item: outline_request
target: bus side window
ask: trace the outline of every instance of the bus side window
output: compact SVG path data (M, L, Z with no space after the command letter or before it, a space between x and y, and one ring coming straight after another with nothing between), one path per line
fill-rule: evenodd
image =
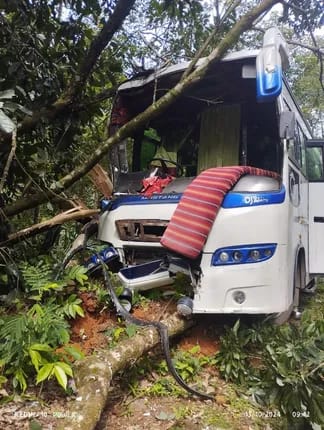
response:
M306 138L299 124L296 121L296 125L294 135L293 143L290 145L288 150L289 156L301 169L304 174L307 174L309 167L307 164L307 160L305 142Z
M319 181L324 179L323 172L323 147L308 147L306 150L306 167L308 179L311 181Z
M301 164L301 151L300 138L297 126L296 126L294 134L294 138L292 142L290 142L288 151L289 157L289 158L293 160L300 166Z

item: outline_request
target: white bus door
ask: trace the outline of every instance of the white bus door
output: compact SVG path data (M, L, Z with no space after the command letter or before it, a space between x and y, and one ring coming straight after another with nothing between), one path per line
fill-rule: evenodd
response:
M312 274L324 274L324 168L324 140L314 140L316 139L307 141L307 150L306 154L307 168L307 173L309 181L309 272Z

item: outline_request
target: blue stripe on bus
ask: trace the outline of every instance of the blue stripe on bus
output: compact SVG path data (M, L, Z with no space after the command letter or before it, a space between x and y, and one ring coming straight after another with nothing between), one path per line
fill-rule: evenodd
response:
M284 202L285 196L285 187L283 186L279 191L259 192L243 192L239 193L235 192L231 192L226 195L223 201L222 207L228 209L228 208L249 207L263 205L279 204Z
M169 194L157 194L150 196L152 197L147 197L142 195L138 195L126 196L118 197L116 200L110 201L109 210L114 210L121 206L141 205L160 204L169 204L175 203L175 204L179 203L181 196L182 198L182 193L171 193Z
M285 189L283 185L280 191L258 192L254 193L248 192L240 193L230 192L225 197L222 206L224 208L231 208L253 206L272 204L278 204L283 202L285 198ZM114 210L122 206L142 205L159 204L178 204L182 196L182 193L171 193L169 194L156 194L150 197L148 197L141 195L121 196L114 200L108 201L104 201L107 205L102 205L102 209L105 210L107 206L109 206L109 210Z

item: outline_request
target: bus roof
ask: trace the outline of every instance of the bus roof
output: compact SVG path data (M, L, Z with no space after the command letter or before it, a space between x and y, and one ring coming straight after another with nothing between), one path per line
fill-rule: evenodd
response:
M171 75L177 73L184 72L189 65L190 65L190 61L186 61L170 66L159 69L155 72L151 73L147 76L135 77L121 84L117 92L139 88L163 76ZM221 59L222 62L227 62L247 59L256 58L260 50L251 50L245 49L239 51L233 52L228 54ZM207 58L203 57L198 60L197 65L198 66Z

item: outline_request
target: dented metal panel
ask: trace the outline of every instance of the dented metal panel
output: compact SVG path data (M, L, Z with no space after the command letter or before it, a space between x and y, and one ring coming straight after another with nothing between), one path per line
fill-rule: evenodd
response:
M156 219L125 219L121 220L117 220L116 225L117 229L120 239L124 241L153 242L159 242L163 234L168 223L168 221Z

